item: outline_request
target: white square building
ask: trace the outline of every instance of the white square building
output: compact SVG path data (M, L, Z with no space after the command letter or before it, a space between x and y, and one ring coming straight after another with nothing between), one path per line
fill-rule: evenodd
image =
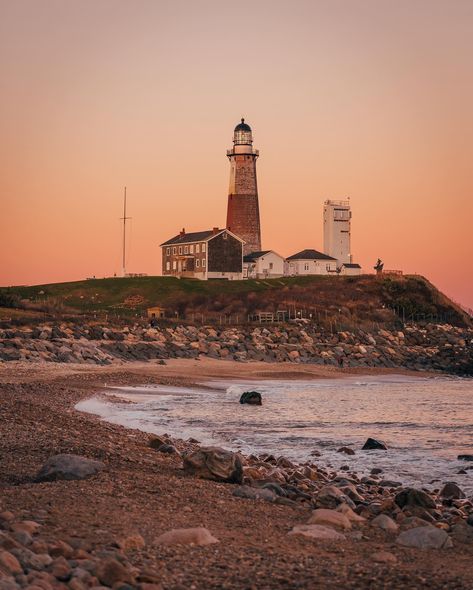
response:
M350 202L347 200L327 200L324 204L324 253L336 259L339 265L348 264L352 264L351 245L351 215Z

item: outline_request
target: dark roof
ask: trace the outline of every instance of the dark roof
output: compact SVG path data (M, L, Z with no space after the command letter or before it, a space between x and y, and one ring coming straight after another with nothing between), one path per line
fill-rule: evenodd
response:
M242 118L240 123L236 126L234 130L235 132L240 131L252 132L251 131L251 127L246 123L245 122L244 118Z
M257 252L252 252L244 256L244 262L252 262L261 257L269 253L271 251L255 251Z
M204 241L209 237L214 234L214 229L205 231L186 233L183 235L179 234L161 244L161 246L169 245L174 244L181 244L193 242ZM223 230L218 230L219 232Z
M300 259L307 260L337 260L329 256L313 249L305 249L287 258L287 260L296 260Z
M361 268L361 266L357 263L344 263L343 266L347 268Z

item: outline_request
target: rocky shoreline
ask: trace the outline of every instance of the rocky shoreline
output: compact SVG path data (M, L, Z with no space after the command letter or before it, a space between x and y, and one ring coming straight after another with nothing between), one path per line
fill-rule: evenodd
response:
M473 553L473 504L453 482L437 490L411 489L385 479L379 471L361 478L352 470L336 472L318 465L316 448L313 460L298 465L278 455L245 456L220 449L202 447L198 441L159 437L99 421L96 417L73 410L75 404L108 384L183 383L158 373L168 367L151 367L132 374L125 368L91 367L32 375L7 362L0 377L0 453L0 589L11 590L18 588L75 590L112 588L116 590L253 589L325 588L382 589L399 590L419 588L467 590L473 586L471 560Z
M206 357L225 360L313 364L324 366L369 368L401 368L426 371L438 371L461 375L473 375L473 330L446 325L407 326L401 331L375 330L371 333L362 330L352 331L328 332L311 325L298 325L218 328L206 326L181 325L169 327L149 327L138 324L120 328L94 324L79 325L63 323L38 325L32 328L12 328L0 329L0 361L18 360L94 364L108 364L125 361L165 360L171 358L199 358Z

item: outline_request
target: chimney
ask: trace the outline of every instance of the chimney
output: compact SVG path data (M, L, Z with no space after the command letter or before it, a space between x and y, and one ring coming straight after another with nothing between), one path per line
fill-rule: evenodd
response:
M186 235L185 228L181 228L183 229L180 232L179 237L181 238L185 236Z
M213 235L215 235L220 231L218 227L213 227L212 232Z

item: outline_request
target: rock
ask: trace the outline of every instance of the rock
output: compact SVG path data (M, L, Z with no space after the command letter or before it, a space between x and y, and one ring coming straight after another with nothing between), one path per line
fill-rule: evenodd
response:
M53 559L47 554L36 554L29 550L25 548L19 548L17 549L12 549L11 552L17 558L21 565L25 569L29 569L42 570L47 567L52 563Z
M463 492L455 482L447 482L441 490L439 495L444 498L455 499L464 499L465 495Z
M125 568L118 560L111 558L107 558L99 563L96 569L95 574L101 583L111 587L120 582L125 583L134 584L135 578L130 571Z
M232 495L237 497L250 499L257 500L259 499L267 501L272 502L277 498L277 494L270 489L266 488L254 488L246 485L244 486L239 486L233 490Z
M387 450L387 446L381 441L379 441L373 438L368 438L362 448L362 450Z
M0 548L4 549L8 551L14 548L20 548L21 544L14 539L14 538L7 534L2 532L0 532Z
M2 572L12 575L23 574L23 569L20 563L16 557L11 553L7 551L0 551L0 576Z
M366 519L359 515L351 509L348 505L343 503L339 505L336 509L336 511L341 513L347 517L349 521L360 524L366 522Z
M473 526L469 525L464 520L455 524L452 528L452 537L457 541L461 543L473 543Z
M53 576L59 580L66 581L70 579L72 572L71 568L67 561L64 557L60 556L54 560L52 564L50 569Z
M399 482L391 480L383 480L378 483L379 486L384 487L398 488L402 486L402 482Z
M47 553L48 552L53 558L57 557L62 556L68 559L72 558L74 551L72 547L67 543L61 540L59 540L49 544Z
M380 552L376 552L371 555L371 559L376 563L393 563L393 564L397 562L397 559L395 555L389 552L385 551L378 551Z
M262 397L260 393L255 391L249 391L243 393L240 398L240 404L258 405L262 405Z
M417 490L414 488L406 488L397 494L394 499L395 503L401 508L408 507L413 507L418 506L429 509L435 509L436 505L435 501L425 492L421 490Z
M412 547L422 549L434 549L449 548L453 546L452 542L448 535L445 531L430 525L421 527L413 528L403 532L396 538L396 543L408 547Z
M316 499L318 505L328 508L336 508L339 504L346 503L349 507L354 508L355 506L353 501L337 487L332 485L330 485L322 488L319 492Z
M157 450L162 453L169 454L180 454L178 450L177 450L175 446L168 444L162 444Z
M340 512L333 510L323 508L314 510L307 524L317 524L330 527L338 528L343 530L347 530L351 529L351 523L349 519L345 515Z
M143 537L138 533L130 535L119 540L117 544L121 549L125 552L142 549L145 545L145 541Z
M80 480L94 475L102 470L105 466L102 462L71 454L59 454L49 458L38 473L35 480L37 482L48 482L60 480Z
M160 535L155 541L155 545L173 545L177 544L182 545L196 545L201 546L220 542L210 533L208 529L201 527L196 528L174 529Z
M344 446L337 450L338 453L343 453L349 455L355 455L355 451L352 448Z
M401 522L401 529L404 530L426 526L432 523L416 516L405 517Z
M473 461L473 454L460 454L462 455L458 455L457 459L459 460L468 461Z
M11 522L15 518L14 514L10 511L2 511L4 512L0 512L0 522Z
M33 521L21 521L23 522L13 523L10 527L13 532L25 532L32 535L38 532L41 526L41 525Z
M149 440L149 445L151 448L159 450L161 446L169 444L167 440L163 438L158 436L155 436Z
M273 492L278 496L281 497L285 497L288 495L286 491L277 483L273 482L270 482L263 484L262 489L267 489Z
M243 475L242 461L238 454L218 447L203 447L183 456L183 465L184 471L201 478L231 483L242 483Z
M371 475L377 475L383 472L383 469L379 468L372 468L370 472Z
M388 516L384 514L380 514L372 520L370 524L375 527L380 528L387 532L394 533L398 531L399 525L392 519Z
M287 534L292 535L300 535L311 538L329 541L342 541L347 539L344 534L338 532L331 528L316 524L303 524L294 526L292 530Z

